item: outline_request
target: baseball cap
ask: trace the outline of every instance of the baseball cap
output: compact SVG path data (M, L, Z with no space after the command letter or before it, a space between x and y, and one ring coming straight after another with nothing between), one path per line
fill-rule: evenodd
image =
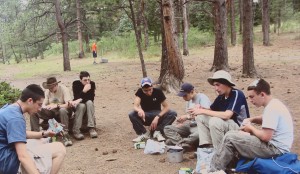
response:
M141 82L141 87L144 87L146 85L152 86L152 80L148 77L146 77L142 79Z
M192 84L188 83L183 83L181 86L181 88L178 94L177 95L181 97L185 96L186 95L191 92L194 88L194 86Z

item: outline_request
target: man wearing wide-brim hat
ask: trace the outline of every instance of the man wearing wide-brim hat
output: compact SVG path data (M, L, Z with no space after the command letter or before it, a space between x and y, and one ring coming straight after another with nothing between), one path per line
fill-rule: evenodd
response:
M213 76L208 78L208 82L214 87L218 95L210 107L210 109L206 109L201 107L191 109L190 113L196 116L197 125L199 133L199 147L210 147L212 146L216 149L221 142L226 132L230 130L237 130L245 118L249 118L249 111L246 99L244 93L240 90L234 88L235 84L232 80L231 75L227 72L223 70L219 70L214 73Z
M64 134L65 132L64 141L64 145L67 146L71 146L72 142L69 137L68 131L70 130L68 129L69 123L69 119L73 113L72 109L73 107L72 102L72 98L70 90L64 85L59 83L61 82L54 77L50 77L45 80L47 81L42 83L43 88L45 88L45 99L42 106L42 110L38 112L35 116L30 117L31 129L33 131L40 131L40 127L39 120L40 118L44 120L43 123L47 125L49 119L55 118L58 122L61 122L64 126Z

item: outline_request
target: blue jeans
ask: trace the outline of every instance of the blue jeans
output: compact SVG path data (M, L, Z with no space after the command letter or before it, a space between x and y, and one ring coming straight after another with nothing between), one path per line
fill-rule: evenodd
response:
M130 121L132 122L133 128L138 136L139 135L146 133L146 130L144 126L150 126L155 117L162 111L158 110L153 110L151 111L145 112L145 122L139 117L137 112L135 111L130 112L129 115ZM159 118L158 124L156 130L154 131L159 131L163 134L163 130L166 125L170 125L175 121L177 114L175 111L169 110L168 112L163 115L163 117Z

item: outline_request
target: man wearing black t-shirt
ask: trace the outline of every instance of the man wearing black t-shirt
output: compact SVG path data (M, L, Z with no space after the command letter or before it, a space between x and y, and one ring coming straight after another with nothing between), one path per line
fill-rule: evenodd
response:
M154 131L153 138L155 138L159 141L163 141L166 139L162 135L164 127L173 123L176 118L177 114L175 111L170 110L164 94L161 90L153 87L152 82L150 78L146 77L141 80L141 87L135 94L136 96L134 102L134 111L129 113L129 117L135 131L139 136L132 141L135 142L145 141L143 140L150 138L150 131L146 130L144 126L150 126L150 130ZM161 104L164 107L161 110Z

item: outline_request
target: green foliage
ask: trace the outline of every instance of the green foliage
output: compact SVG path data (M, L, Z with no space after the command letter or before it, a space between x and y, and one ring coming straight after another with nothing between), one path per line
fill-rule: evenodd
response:
M208 32L200 31L196 28L190 28L188 38L188 44L189 48L196 48L200 46L206 46L213 45L214 43L214 38L215 38L213 33L212 32Z
M12 103L16 101L20 96L21 92L19 89L12 88L9 83L4 82L0 82L0 92L1 90L0 99L0 106L1 108L4 104L8 103Z
M189 16L191 25L194 27L198 28L199 30L207 32L208 31L213 31L213 19L210 15L209 12L211 12L212 6L213 5L203 2L194 2L189 5L190 9Z

